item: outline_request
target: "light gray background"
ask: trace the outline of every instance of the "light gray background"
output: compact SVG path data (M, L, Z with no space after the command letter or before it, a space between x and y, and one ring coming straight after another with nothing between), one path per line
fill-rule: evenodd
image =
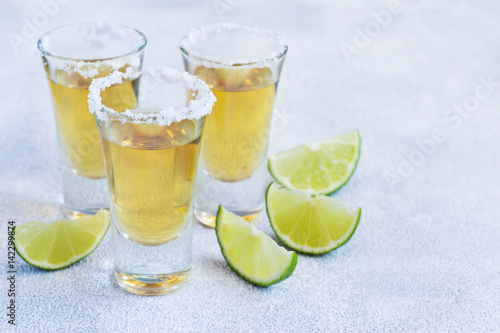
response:
M270 145L271 153L358 128L363 140L361 162L351 182L336 195L352 207L362 206L363 216L356 234L346 246L323 257L300 256L296 270L290 279L267 289L253 287L233 274L222 259L213 230L196 225L192 279L183 289L164 297L139 297L120 290L110 279L112 267L109 236L93 254L73 267L57 272L43 272L17 260L17 330L23 332L162 332L382 332L500 332L500 204L499 83L490 86L489 97L479 78L500 82L500 4L496 1L401 1L402 10L392 15L385 27L374 25L372 13L386 9L389 1L251 1L247 0L187 1L66 1L44 15L43 1L0 1L0 218L4 227L8 217L20 224L33 220L51 221L60 215L61 181L57 171L56 135L47 82L35 46L36 38L47 29L78 21L100 20L129 24L144 32L149 40L145 66L159 63L182 68L177 42L191 27L224 21L275 29L290 45L280 84L276 109L284 115L276 120L275 132ZM6 323L6 226L0 230L2 268L0 331L13 330ZM418 145L431 139L434 131L442 131L445 136L424 154ZM364 44L355 39L357 29L369 28L372 36ZM460 116L453 112L453 105L467 103L472 111ZM347 59L341 49L348 44L360 47ZM272 234L266 217L257 226ZM33 32L25 28L31 23L37 23ZM8 40L23 37L20 45ZM477 89L481 99L474 97Z

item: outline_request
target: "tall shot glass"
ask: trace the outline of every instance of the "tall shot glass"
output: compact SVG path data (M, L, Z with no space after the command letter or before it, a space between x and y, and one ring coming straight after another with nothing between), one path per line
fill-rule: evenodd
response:
M196 186L195 215L201 223L213 227L218 206L222 205L227 209L251 221L257 217L263 207L268 175L266 168L267 152L271 121L276 91L280 74L288 48L286 44L273 32L229 24L219 24L190 31L179 43L186 70L205 81L210 87L217 99L212 114L207 117L201 154L200 169Z
M140 70L147 40L142 33L130 27L105 23L80 23L56 28L42 35L38 41L38 45L49 82L55 116L61 164L65 210L71 218L87 214L93 214L101 208L108 207L108 198L102 149L94 116L89 111L87 102L88 88L94 78L103 77L116 70L124 71L129 68ZM135 108L136 104L134 85L130 79L110 88L101 98L111 107Z
M133 293L147 295L165 294L176 289L188 278L191 264L191 248L193 221L192 200L200 150L200 143L206 115L211 112L215 99L209 88L204 82L192 75L165 68L145 70L140 75L130 70L123 72L117 71L106 77L95 79L90 86L89 103L90 110L95 114L103 149L110 197L114 259L114 276L120 286ZM112 86L131 80L140 86L139 106L130 110L112 108L104 104L101 98ZM116 99L122 98L117 94Z

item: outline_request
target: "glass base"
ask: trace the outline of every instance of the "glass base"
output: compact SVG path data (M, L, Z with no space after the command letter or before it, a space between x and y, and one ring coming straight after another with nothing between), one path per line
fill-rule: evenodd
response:
M109 197L106 178L98 179L85 178L75 173L73 170L66 166L62 166L63 193L64 195L64 212L66 216L72 219L88 215L93 215L103 208L108 209L109 207Z
M190 271L189 269L184 271L172 274L154 275L134 275L121 272L115 269L114 274L115 279L119 286L129 292L140 295L147 295L151 296L167 294L174 291L184 284L185 284L188 278Z
M112 226L111 227L114 257L114 276L119 286L132 293L140 295L159 295L171 292L182 286L187 279L191 268L192 255L191 246L192 242L193 216L192 208L190 208L185 228L179 235L168 242L153 246L141 244L133 241L129 235L123 233L118 230L117 225L119 221L113 209L111 211Z
M215 228L215 224L216 216L215 216L209 212L202 211L194 209L195 219L202 224L211 228ZM258 218L262 212L262 206L254 211L250 212L238 212L230 211L235 214L240 216L250 223L254 222Z
M236 182L225 182L214 178L204 169L201 163L196 182L196 188L194 202L194 211L196 219L202 224L211 227L215 227L216 214L220 205L229 211L242 217L249 222L252 222L258 218L264 208L265 194L268 186L271 181L270 177L267 171L266 159L264 158L252 177Z

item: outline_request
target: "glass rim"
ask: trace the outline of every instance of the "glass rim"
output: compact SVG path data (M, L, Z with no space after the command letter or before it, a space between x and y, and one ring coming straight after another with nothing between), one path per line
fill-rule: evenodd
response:
M106 121L111 117L115 117L119 119L123 122L136 123L156 123L161 126L168 126L174 122L179 122L186 119L200 119L211 113L213 106L216 101L215 96L206 83L197 77L186 72L181 72L175 69L166 67L153 67L148 69L136 71L129 67L125 72L117 70L105 77L93 79L89 87L88 103L90 112L95 115L96 119ZM140 110L139 107L128 109L123 112L119 112L103 104L101 94L106 89L116 84L122 83L124 79L136 79L144 75L154 77L161 79L168 84L183 83L188 90L197 92L195 98L189 101L188 105L184 107L162 107L156 112L141 112L133 113L132 110Z
M82 22L63 25L52 29L42 34L39 38L37 42L37 48L42 55L62 60L72 61L76 61L97 62L111 60L115 59L129 56L141 52L146 47L147 43L147 39L145 35L140 31L133 27L121 24L117 24L105 22L97 21L91 21L89 22ZM92 59L78 58L70 57L54 53L50 51L43 47L43 39L55 32L59 30L71 27L82 25L98 25L100 24L104 24L116 27L128 29L132 30L140 36L142 40L142 42L140 46L129 52L111 57Z
M271 30L261 29L255 27L239 25L235 23L216 23L218 24L208 25L190 30L187 34L182 37L179 43L179 48L184 56L201 62L205 62L221 66L245 66L264 65L278 61L284 58L288 51L288 46L280 36ZM251 33L273 38L279 43L281 47L280 52L276 53L271 53L271 55L262 59L239 60L233 61L225 61L221 60L216 57L210 57L204 56L192 50L191 51L187 45L187 41L192 38L195 38L193 34L203 34L203 30L213 31L216 29L223 29L228 30L232 29L243 30ZM191 44L195 44L192 41Z

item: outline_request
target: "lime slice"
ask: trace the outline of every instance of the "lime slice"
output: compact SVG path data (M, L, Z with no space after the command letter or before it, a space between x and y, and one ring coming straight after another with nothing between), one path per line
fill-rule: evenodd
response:
M15 239L14 243L16 252L29 264L43 269L51 270L55 270L67 267L82 259L88 255L99 245L110 225L110 213L106 210L100 210L96 215L83 217L72 220L58 220L51 223L37 222L29 222L15 228Z
M297 189L312 194L331 194L347 183L354 171L357 165L360 153L360 137L358 131L354 131L343 134L307 145L296 147L269 157L268 166L270 172L277 182L289 189Z
M327 253L347 243L354 233L360 220L361 208L357 208L353 211L349 210L340 200L321 195L315 196L302 192L288 190L272 182L267 191L266 198L267 213L272 227L278 238L288 247L302 253L317 255Z
M291 276L297 264L297 254L292 251L288 251L276 243L273 239L263 232L257 229L241 217L229 212L219 205L216 221L216 225L215 229L217 237L222 253L231 269L246 281L259 286L269 286L279 282Z

